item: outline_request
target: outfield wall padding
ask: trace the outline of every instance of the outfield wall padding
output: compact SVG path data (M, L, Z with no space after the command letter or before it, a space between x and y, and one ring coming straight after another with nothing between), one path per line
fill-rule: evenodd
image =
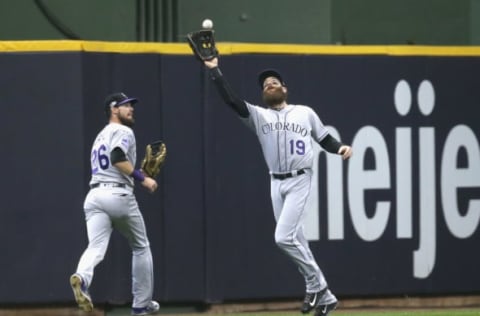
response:
M145 218L154 260L155 286L154 297L162 302L222 302L226 301L301 298L305 290L299 272L274 244L274 220L270 203L269 174L256 138L222 101L202 65L190 55L149 52L122 53L86 51L0 52L0 101L4 119L0 126L3 174L3 203L0 224L0 304L68 303L73 301L68 281L87 242L82 202L88 190L90 145L98 131L104 126L103 99L109 92L122 91L141 100L135 109L138 156L142 158L147 142L162 138L169 148L166 163L158 179L160 189L153 195L136 186L137 198ZM306 234L311 241L311 248L332 289L339 297L468 294L480 292L479 254L480 184L480 79L480 56L407 56L383 54L297 54L242 53L223 56L219 65L237 94L252 103L261 104L261 94L256 77L261 68L275 67L285 76L291 103L311 105L335 136L353 147L354 155L350 161L319 151L316 155L314 190L307 212ZM131 254L125 239L114 232L104 261L97 267L90 291L95 302L121 304L131 301Z

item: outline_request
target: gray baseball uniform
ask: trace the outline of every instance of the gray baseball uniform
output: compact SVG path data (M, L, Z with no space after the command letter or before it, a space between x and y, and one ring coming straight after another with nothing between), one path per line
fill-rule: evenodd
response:
M327 283L322 272L315 261L303 232L303 220L305 216L305 206L310 192L312 172L313 156L312 141L316 141L320 143L328 132L318 116L311 108L301 105L288 105L281 110L276 110L253 105L245 102L250 115L242 119L257 135L262 148L263 154L271 174L271 196L274 214L277 223L275 233L275 240L278 246L295 262L305 279L306 287L306 292L318 292L327 287ZM337 299L327 289L327 293L323 298L323 304L332 302ZM277 179L273 175L297 174L301 169L306 173L283 179Z
M91 188L84 201L84 208L89 244L79 261L76 273L81 276L87 287L91 285L95 266L102 261L108 246L112 230L116 229L127 239L132 250L132 279L133 307L141 307L146 306L151 302L153 291L153 267L151 251L142 214L139 209L133 190L133 179L119 171L110 161L110 152L117 147L121 148L132 165L136 164L136 141L132 129L124 125L116 123L109 123L97 136L91 149L91 161L92 175L90 183Z
M267 108L251 104L239 98L227 83L214 58L213 62L205 62L206 66L210 68L210 75L223 99L256 134L259 140L271 177L271 197L275 219L277 223L275 231L275 241L278 246L296 265L304 278L306 286L306 293L301 310L303 314L315 309L315 315L324 316L336 308L337 300L329 289L324 276L316 262L304 233L303 223L306 213L306 204L311 191L312 169L314 158L313 141L317 142L328 152L338 154L342 145L328 131L316 113L310 107L302 105L290 105L286 103L287 90L280 73L273 70L265 70L259 76L259 84L263 92L262 96ZM345 150L351 150L346 145ZM347 156L352 153L347 152Z

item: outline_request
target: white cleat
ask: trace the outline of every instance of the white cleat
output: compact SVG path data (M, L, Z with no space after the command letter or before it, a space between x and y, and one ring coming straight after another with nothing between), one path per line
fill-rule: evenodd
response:
M151 301L146 307L138 308L132 308L132 313L130 314L137 316L144 315L148 315L155 314L159 311L160 307L159 303L155 301Z

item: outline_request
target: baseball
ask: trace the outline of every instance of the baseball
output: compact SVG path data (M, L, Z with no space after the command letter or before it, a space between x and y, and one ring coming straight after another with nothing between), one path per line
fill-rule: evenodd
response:
M204 19L202 23L202 27L205 29L211 29L213 28L213 24L212 20L208 19Z

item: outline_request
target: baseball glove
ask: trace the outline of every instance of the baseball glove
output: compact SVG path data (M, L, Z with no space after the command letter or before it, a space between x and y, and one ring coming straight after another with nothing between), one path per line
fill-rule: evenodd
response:
M159 140L151 143L146 146L145 156L141 164L141 168L144 173L148 176L154 178L159 174L160 170L164 163L166 157L167 151L166 146L163 142Z
M214 34L214 30L200 30L187 34L187 40L193 52L197 59L201 61L207 61L211 60L216 57L218 57L218 51L215 45Z

